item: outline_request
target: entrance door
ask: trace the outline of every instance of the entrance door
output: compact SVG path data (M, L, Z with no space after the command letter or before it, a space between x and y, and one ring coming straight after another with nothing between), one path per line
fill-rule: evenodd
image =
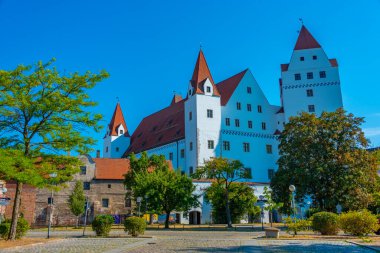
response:
M195 224L193 225L201 224L201 213L198 211L191 211L189 214L189 224Z

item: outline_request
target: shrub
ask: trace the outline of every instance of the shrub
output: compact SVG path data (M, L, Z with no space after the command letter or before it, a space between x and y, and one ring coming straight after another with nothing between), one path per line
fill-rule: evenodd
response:
M22 217L19 217L18 220L16 230L16 239L19 239L23 237L27 232L30 228L29 224L28 224L27 220ZM9 219L7 219L0 224L0 235L3 239L7 239L9 234L11 224L11 220Z
M310 208L306 210L305 214L306 218L310 218L316 213L320 212L322 211L318 208Z
M294 235L298 235L296 234L301 231L305 231L310 229L311 223L309 220L298 219L296 218L287 217L286 219L285 217L285 224L287 232L289 233L293 232Z
M136 237L140 235L140 234L144 234L147 225L145 219L137 217L130 217L126 219L125 220L124 225L125 229L123 229L134 237Z
M323 235L335 235L339 232L339 228L338 215L334 213L328 212L319 212L312 215L311 220L312 224L312 229L319 232Z
M346 234L347 233L357 236L361 236L366 235L378 230L379 229L378 220L375 215L370 212L367 210L364 210L360 211L351 211L340 215L339 220L340 226Z
M109 215L99 215L97 216L96 216L92 223L92 228L96 233L97 236L108 236L112 227L114 220L113 216Z

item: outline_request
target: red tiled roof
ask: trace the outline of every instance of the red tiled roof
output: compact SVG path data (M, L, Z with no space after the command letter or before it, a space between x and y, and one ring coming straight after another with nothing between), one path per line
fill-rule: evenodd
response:
M285 72L288 71L289 64L281 64L281 72Z
M117 136L118 134L117 130L120 125L123 125L124 129L124 135L126 136L130 136L128 130L127 126L125 122L123 114L119 103L117 103L116 107L109 125L108 124L109 131L109 135L112 136Z
M171 105L162 110L150 115L146 117L142 120L137 128L134 132L131 138L131 143L128 149L124 155L125 156L131 153L136 153L166 144L179 140L184 139L185 135L184 118L184 103L185 99Z
M329 61L332 67L337 67L338 65L338 63L336 59L335 58L333 59L329 59Z
M248 70L248 69L245 70L221 82L217 84L217 87L220 92L221 96L221 105L224 106L226 105L233 93L245 74Z
M218 96L220 95L218 90L214 84L214 82L211 73L209 69L204 55L202 50L200 50L198 56L193 73L192 77L190 82L193 87L196 94L204 94L203 85L206 79L208 78L213 86L214 90L214 95Z
M171 100L171 105L177 103L183 99L181 95L174 95L172 101Z
M123 180L124 178L124 174L126 174L130 169L130 163L129 159L122 159L102 158L95 158L93 159L96 165L95 172L95 179L104 179Z
M310 49L315 48L321 48L320 44L319 44L307 29L304 25L302 25L297 41L294 50Z

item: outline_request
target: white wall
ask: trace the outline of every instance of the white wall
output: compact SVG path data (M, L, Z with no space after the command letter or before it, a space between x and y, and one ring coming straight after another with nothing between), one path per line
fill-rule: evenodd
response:
M120 127L116 130L118 130L118 136L110 136L107 131L105 138L103 140L103 158L121 158L122 156L128 148L130 144L130 137L127 137L123 134L120 134L120 130L124 130L123 131L124 134L126 132L121 124ZM108 153L107 150L107 146L108 148Z

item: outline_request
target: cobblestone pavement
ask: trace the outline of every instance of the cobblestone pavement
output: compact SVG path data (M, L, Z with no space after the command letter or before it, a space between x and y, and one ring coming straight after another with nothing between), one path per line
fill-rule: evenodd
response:
M167 231L164 230L156 231L151 230L146 232L146 236L150 236L153 238L143 238L139 239L125 238L68 238L55 241L45 244L1 251L2 252L13 253L17 252L28 253L32 253L67 252L71 253L88 252L98 252L117 253L125 252L148 253L155 252L160 253L183 252L285 252L299 252L338 253L342 252L365 253L375 252L369 249L363 248L343 241L309 240L275 240L259 239L263 234L262 232L216 231L175 231L171 230ZM70 232L57 232L53 235L57 237L66 237L70 236ZM31 232L29 236L38 237L42 232ZM121 231L113 231L112 235L122 234ZM74 231L71 236L78 236Z

